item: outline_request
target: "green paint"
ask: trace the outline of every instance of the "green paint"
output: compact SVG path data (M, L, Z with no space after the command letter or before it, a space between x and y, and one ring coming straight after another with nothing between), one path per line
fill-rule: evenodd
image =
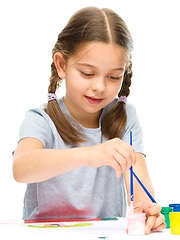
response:
M77 224L64 226L60 226L62 225L58 226L54 225L47 226L43 225L45 226L30 225L24 225L28 227L41 228L64 228L62 227L66 228L75 227L79 227L90 226L94 224L92 223L81 223Z
M102 218L101 220L105 221L114 220L118 220L116 217L114 218Z

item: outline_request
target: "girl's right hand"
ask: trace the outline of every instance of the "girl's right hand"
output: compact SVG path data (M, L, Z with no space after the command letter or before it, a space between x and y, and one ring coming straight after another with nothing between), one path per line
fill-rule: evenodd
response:
M118 138L114 138L103 143L95 146L89 147L90 152L88 153L88 157L87 166L92 167L100 167L104 165L106 165L110 166L115 169L116 173L116 176L119 177L127 170L133 165L136 163L136 157L135 152L132 146L124 142Z

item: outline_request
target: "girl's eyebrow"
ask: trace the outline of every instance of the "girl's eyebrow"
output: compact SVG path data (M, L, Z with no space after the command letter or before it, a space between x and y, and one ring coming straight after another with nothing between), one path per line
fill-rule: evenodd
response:
M95 66L85 63L77 63L77 65L85 66L93 68L97 68Z
M90 64L86 63L77 63L77 65L85 66L93 68L97 68L96 67ZM122 68L116 68L114 69L110 70L112 71L123 71L126 69Z
M116 69L112 69L112 71L120 71L118 70L123 71L126 69L122 68L114 68Z

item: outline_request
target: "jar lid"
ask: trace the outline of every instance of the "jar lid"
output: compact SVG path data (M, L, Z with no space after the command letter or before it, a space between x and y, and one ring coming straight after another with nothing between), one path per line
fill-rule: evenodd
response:
M171 207L162 207L161 212L163 214L169 213L173 211L173 208Z
M178 208L180 208L180 204L176 204L178 203L174 204L169 204L169 207Z

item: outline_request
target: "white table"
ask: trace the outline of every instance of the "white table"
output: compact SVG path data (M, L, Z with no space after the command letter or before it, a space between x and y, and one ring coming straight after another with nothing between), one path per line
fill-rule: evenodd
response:
M62 225L64 224L65 226L53 228L38 228L39 227L50 224L56 224L54 223L32 223L26 224L22 221L11 222L9 221L0 221L0 235L3 240L10 239L24 240L29 239L37 240L35 239L43 240L67 240L65 239L90 240L88 239L95 240L105 239L108 240L119 239L119 240L123 239L140 240L148 239L167 240L172 240L176 239L180 240L180 235L171 235L170 229L166 229L161 232L153 232L148 235L138 236L131 236L126 233L127 219L123 218L118 218L118 220L112 221L99 221L77 222L58 222L58 224ZM80 227L73 226L80 223ZM85 224L86 226L82 226L81 224ZM87 224L92 224L88 226Z

